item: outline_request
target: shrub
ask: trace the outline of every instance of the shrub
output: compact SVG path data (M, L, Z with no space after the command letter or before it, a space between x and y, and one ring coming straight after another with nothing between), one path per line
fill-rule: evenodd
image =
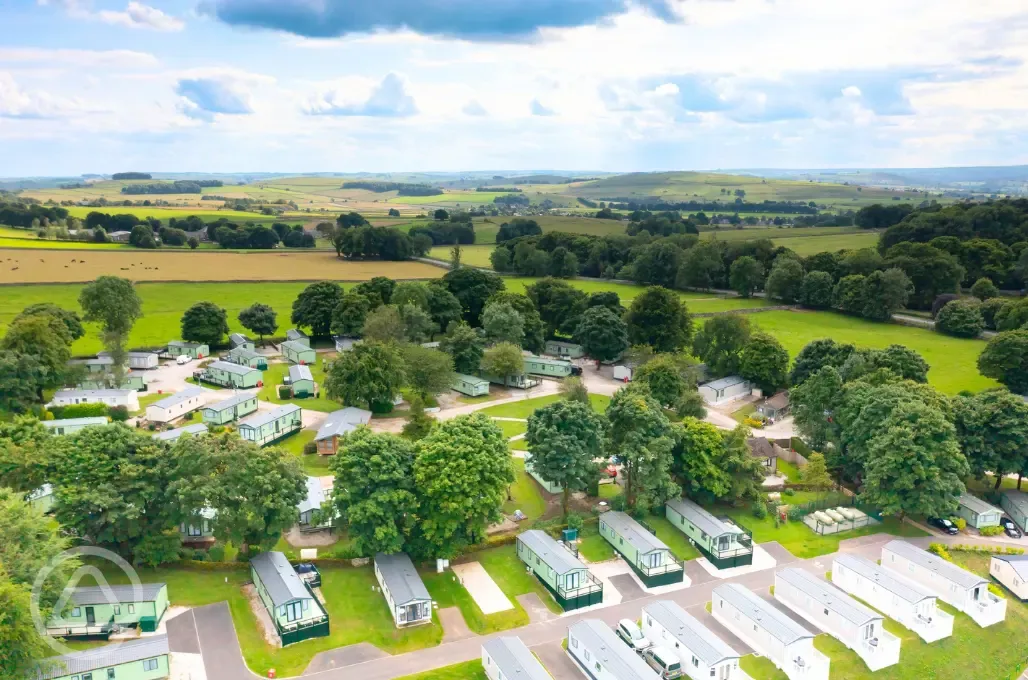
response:
M802 521L804 516L802 508L794 506L789 508L787 515L790 521Z
M981 303L974 299L961 299L949 302L940 310L936 318L936 326L939 331L956 337L972 338L977 337L985 327L985 322L981 310Z
M991 279L985 277L981 277L971 286L971 294L983 301L995 297L999 295L999 291Z
M786 496L794 496L796 492L795 491L794 489L790 488L785 488L782 493Z
M588 496L593 497L599 497L599 478L595 478L590 481L587 487L586 492Z
M932 553L947 561L953 561L946 547L942 544L933 542L929 546L927 550Z
M931 313L933 319L936 318L943 307L950 302L959 299L959 295L951 293L945 293L937 296L932 304Z
M311 441L304 444L303 453L306 455L317 454L317 444L315 441Z
M225 548L223 544L219 543L215 543L208 551L208 556L212 562L223 562L225 557Z
M991 330L996 330L996 314L1002 307L1006 305L1007 301L1002 298L991 298L985 301L979 306L982 314L986 329Z
M620 494L610 499L609 504L611 509L617 511L624 511L626 504L625 494Z
M744 420L744 424L749 427L754 428L764 428L764 423L762 420L748 416Z
M126 422L129 417L129 410L124 406L109 407L109 415L113 422Z
M149 431L154 432L157 428L156 423L150 422L147 427Z
M767 505L762 501L756 501L752 504L751 511L754 517L758 519L764 519L768 517L768 512Z
M956 526L958 530L962 531L966 528L967 524L966 519L959 517L949 517L950 521Z
M61 407L56 406L51 409L56 419L62 419L106 416L108 413L108 408L105 404L93 403L88 404L78 404Z
M201 549L193 550L190 558L194 561L202 562L209 561L209 556L207 552Z
M387 414L392 412L394 408L394 404L391 402L379 402L377 401L370 404L370 409L373 414Z
M292 395L292 391L290 386L284 385L279 385L277 389L279 399L284 400L290 399Z
M999 535L1003 533L1003 528L1000 526L989 526L987 527L982 527L978 532L983 536L994 536Z
M581 515L574 512L570 512L566 518L566 522L569 529L578 530L582 529L583 523L583 519Z

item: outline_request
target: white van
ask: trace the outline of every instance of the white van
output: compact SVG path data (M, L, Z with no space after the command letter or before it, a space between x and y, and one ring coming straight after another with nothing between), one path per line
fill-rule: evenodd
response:
M653 646L644 651L643 658L650 667L657 672L662 680L670 680L682 677L683 673L679 657L665 647Z

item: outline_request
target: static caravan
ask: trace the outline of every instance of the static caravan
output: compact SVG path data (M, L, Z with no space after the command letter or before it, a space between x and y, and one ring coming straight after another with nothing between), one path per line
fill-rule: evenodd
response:
M843 553L834 558L831 574L832 582L846 592L859 598L916 633L926 642L930 643L951 636L955 617L938 608L936 596L927 589L868 560L851 554Z
M885 630L883 616L869 608L829 582L803 569L788 568L776 572L774 598L818 628L827 632L858 654L872 672L899 662L901 639Z
M491 383L519 389L529 389L540 385L540 380L527 374L521 375L508 376L507 378L486 375L482 376Z
M665 506L666 518L689 538L691 542L712 565L719 569L748 565L752 564L754 546L751 535L727 519L718 518L689 499L679 498L668 501Z
M261 446L265 446L302 429L302 409L294 404L286 404L269 412L256 414L240 422L238 426L238 431L241 438L255 443Z
M314 364L316 361L316 352L308 345L295 341L287 341L280 344L280 351L284 358L291 363L296 364Z
M957 515L965 519L968 525L978 529L985 527L997 526L1004 511L986 502L965 492L958 499Z
M552 340L545 342L544 352L545 354L568 359L575 359L583 357L585 353L581 345L575 343Z
M990 568L990 574L1022 601L1028 600L1028 555L995 555L991 557Z
M117 389L140 391L147 391L147 385L144 376L138 372L127 371L121 384L117 386ZM107 389L108 384L112 381L113 377L106 374L90 374L77 385L78 389L86 390L103 389Z
M65 590L67 601L63 614L55 614L47 624L48 633L56 637L80 637L109 635L115 626L126 627L137 627L143 632L155 632L169 605L167 586L163 583L151 583L138 586L122 585L95 587L78 587Z
M254 413L258 410L259 402L256 394L241 393L216 403L205 406L202 410L203 422L212 425L224 425L235 421L250 414Z
M48 659L33 673L27 676L35 680L160 680L170 676L168 639L166 634L138 639L122 641L117 644L90 649Z
M568 628L567 652L590 680L659 680L658 674L633 650L618 638L611 628L601 621L594 619L583 619Z
M531 452L525 452L524 463L526 472L533 478L549 493L554 494L558 494L563 492L563 486L552 482L543 478L535 469L532 463L532 457Z
M286 335L286 341L300 343L310 348L310 340L308 336L296 328L287 330Z
M374 568L375 574L391 612L396 626L401 627L430 623L432 619L433 600L408 555L404 553L389 554L377 553L374 559Z
M226 361L214 361L201 371L194 374L194 378L200 381L234 389L248 389L255 388L261 385L263 375L261 371L246 365L242 365Z
M298 514L298 523L301 529L316 529L332 527L336 513L332 507L326 505L329 501L334 484L334 476L329 475L321 477L308 476L306 480L307 495L297 506ZM325 510L318 524L314 523L314 512Z
M209 390L197 386L188 388L169 396L148 406L146 410L146 420L157 423L168 423L204 407Z
M102 374L108 372L113 365L114 361L110 356L103 355L93 358L78 360L72 360L67 363L77 366L83 366L87 374Z
M709 405L718 405L742 398L749 395L752 390L752 385L742 377L736 376L730 376L699 385L698 390L705 403Z
M524 359L524 370L526 374L563 378L575 374L575 366L569 361L537 356L526 356Z
M601 515L599 519L599 533L622 555L646 587L654 587L684 582L684 565L657 536L625 512L610 511Z
M63 389L56 392L48 406L68 406L79 404L99 403L112 407L126 407L130 412L140 410L136 390L124 389L97 389L93 390Z
M367 425L370 421L372 415L370 411L353 407L348 407L329 414L319 429L315 437L317 448L317 453L321 455L335 455L338 451L340 438L362 425Z
M944 602L967 614L981 626L985 627L1004 621L1007 601L991 593L988 588L988 580L904 541L892 540L883 547L881 565L885 568L917 582L935 594Z
M201 359L210 356L210 350L208 345L199 343L180 341L169 341L168 346L167 353L173 357L183 356L184 355L194 359Z
M310 588L298 575L282 552L269 552L259 554L250 560L250 573L256 591L275 624L283 646L311 638L328 636L330 632L329 617Z
M109 421L106 417L85 417L81 418L62 419L47 421L41 421L41 424L49 430L55 435L65 435L74 433L91 426L102 426L107 425Z
M602 602L603 585L573 553L550 536L541 530L529 530L517 536L517 553L520 559L528 565L536 576L551 593L566 612Z
M451 386L453 390L465 395L473 397L480 396L484 396L489 394L489 381L479 377L462 374L454 374Z
M178 428L154 434L153 438L160 441L171 442L175 441L184 435L196 436L208 432L208 426L202 423L197 424L193 424Z
M631 382L633 375L633 367L625 365L618 365L613 367L613 379L622 382Z
M1009 516L1016 525L1023 531L1028 533L1028 494L1017 490L1007 490L1002 493L1000 500L1000 506Z
M317 396L316 384L309 366L305 365L291 365L288 372L290 374L288 379L293 398L304 398Z
M131 369L138 370L144 370L155 369L159 367L159 355L155 352L128 352L128 364Z
M209 508L204 508L193 516L189 521L181 523L179 530L181 539L184 544L212 544L216 539L214 532L214 522L217 515L216 510Z
M252 340L249 339L246 335L239 333L232 333L229 337L230 349L242 349L251 351L255 350L255 346Z
M43 484L42 486L27 494L25 500L30 506L43 514L47 514L51 512L55 503L53 488L51 484Z
M347 352L353 349L354 346L361 343L361 339L350 338L341 336L334 336L333 338L336 352L340 353Z
M550 675L535 656L518 637L510 636L488 639L482 646L482 663L485 673L490 680L553 680Z
M781 612L768 601L739 584L729 583L715 587L712 594L712 613L715 619L759 654L765 656L791 680L828 680L830 659L813 646L815 635Z
M268 367L267 360L265 356L251 349L240 348L236 348L229 351L227 357L227 361L263 371Z
M669 649L679 658L683 672L694 680L708 680L713 677L719 680L752 680L739 666L741 655L676 603L669 600L662 600L646 605L642 611L642 630L647 639L656 645Z

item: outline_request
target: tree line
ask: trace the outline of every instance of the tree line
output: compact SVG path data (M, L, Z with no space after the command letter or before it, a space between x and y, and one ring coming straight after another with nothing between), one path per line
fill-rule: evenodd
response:
M126 185L121 188L121 193L129 195L152 194L186 194L190 193L201 194L204 187L222 187L224 183L220 180L178 180L171 182L160 182L148 184L136 184Z
M441 189L428 184L408 183L381 181L347 181L342 184L342 189L358 189L381 193L393 191L397 191L399 196L433 196L442 193Z

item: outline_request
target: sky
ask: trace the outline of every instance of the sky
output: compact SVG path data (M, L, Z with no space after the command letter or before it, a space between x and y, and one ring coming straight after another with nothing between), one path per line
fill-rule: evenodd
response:
M0 176L66 176L134 170L164 172L354 172L558 169L573 171L707 170L721 168L919 167L1028 164L1028 5L1020 0L126 0L2 0L0 9Z

